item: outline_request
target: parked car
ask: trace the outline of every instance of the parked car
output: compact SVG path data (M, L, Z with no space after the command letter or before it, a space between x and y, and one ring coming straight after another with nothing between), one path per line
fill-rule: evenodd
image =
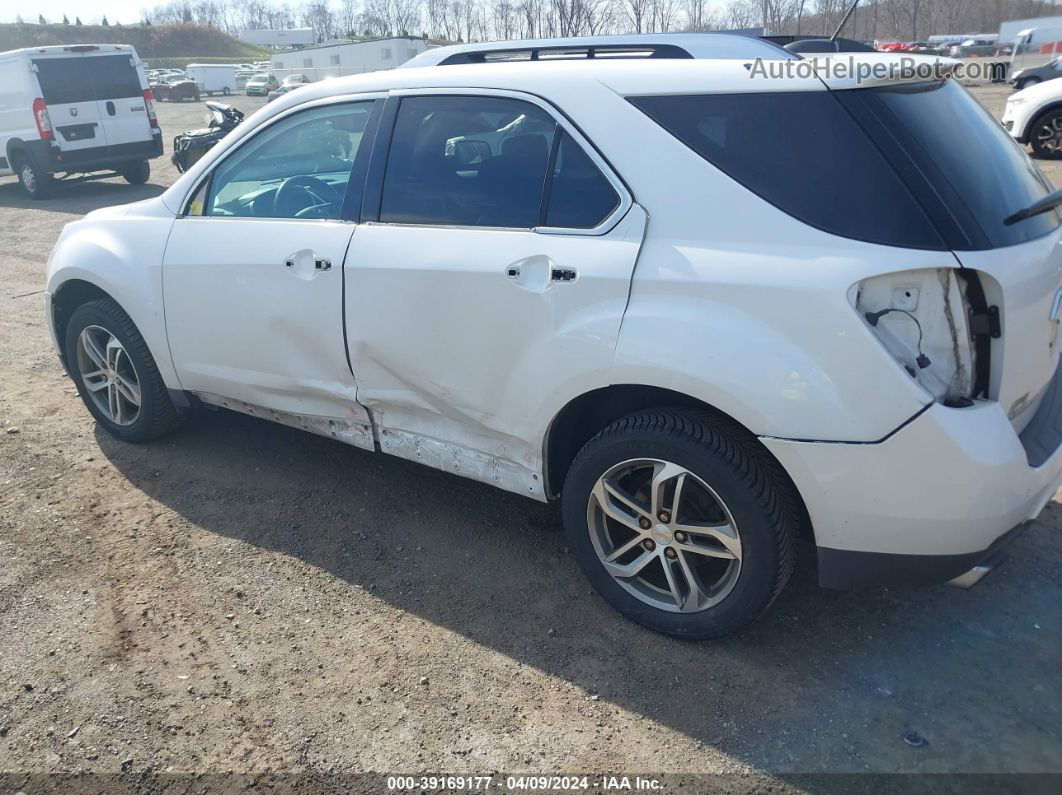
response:
M396 455L542 501L559 500L569 549L602 598L634 621L683 638L715 637L747 625L767 608L791 574L797 537L813 539L823 586L847 587L977 580L1062 484L1062 380L1057 343L1062 282L1062 215L1041 202L1052 188L962 86L950 79L895 91L901 70L867 88L828 69L772 79L769 92L755 89L747 64L797 57L752 37L668 35L459 46L429 50L421 67L321 81L284 96L243 122L158 198L98 211L66 226L48 261L47 317L64 366L100 429L130 443L173 431L193 404L204 403L295 426L369 451ZM844 53L845 60L882 62L881 54ZM484 575L469 568L468 589Z
M195 80L172 76L167 76L154 86L153 90L155 98L160 101L181 101L190 99L196 101L200 100L200 89Z
M237 90L241 90L245 89L247 80L254 76L254 71L240 71L236 73L235 78L236 86Z
M267 103L271 102L301 86L301 84L281 84L278 88L270 92L267 96Z
M64 182L120 173L130 184L142 184L150 177L149 159L162 155L162 140L150 89L135 49L128 45L104 44L35 47L0 53L0 175L16 174L24 192L34 200L50 196L58 175Z
M296 73L285 76L281 84L283 86L297 87L311 82L309 78L304 74Z
M1035 157L1047 159L1059 159L1062 155L1062 82L1054 80L1031 85L1010 95L1006 101L1002 122L1004 129L1019 143L1029 145Z
M1050 60L1048 63L1033 67L1029 67L1017 70L1010 75L1009 81L1018 91L1043 82L1055 79L1062 76L1062 56Z
M961 44L952 46L949 51L949 56L958 58L988 57L1000 54L1000 48L997 37L981 37L965 40Z
M276 89L280 85L275 76L270 73L260 73L248 79L245 85L245 91L248 96L263 96Z

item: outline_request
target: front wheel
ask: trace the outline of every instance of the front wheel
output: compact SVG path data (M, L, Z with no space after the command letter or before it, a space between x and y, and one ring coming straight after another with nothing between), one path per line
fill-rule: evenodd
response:
M637 413L618 420L589 441L572 463L562 493L562 512L569 545L588 580L608 603L628 618L663 633L693 639L717 638L741 629L762 614L780 592L791 573L794 560L793 542L801 515L795 491L779 464L743 429L727 419L700 412L676 409Z
M1041 82L1040 78L1028 78L1017 83L1016 86L1016 90L1022 90L1029 87L1039 84Z
M1062 110L1050 112L1039 118L1033 124L1029 136L1029 141L1036 157L1044 159L1057 159L1062 157Z
M146 183L150 176L150 165L148 161L135 161L135 162L123 165L120 169L120 173L125 180L130 184L135 185L140 185Z
M98 299L78 307L69 320L65 335L66 365L80 396L96 421L115 437L130 442L141 442L164 435L177 427L181 420L142 336L126 313L112 299Z

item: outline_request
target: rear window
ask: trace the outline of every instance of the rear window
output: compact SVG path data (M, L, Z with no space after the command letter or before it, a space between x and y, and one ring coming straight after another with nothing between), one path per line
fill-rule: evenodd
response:
M1005 218L1048 194L1052 189L1045 176L996 121L967 91L952 80L943 82L842 92L845 102L862 103L881 122L876 128L892 130L908 154L964 228L969 242L955 248L994 248L1017 244L1042 236L1058 228L1062 218L1057 210L1042 214L1009 226L1002 224Z
M67 104L92 101L101 101L142 96L142 91L138 74L129 55L79 56L65 58L51 58L33 59L43 98L47 104Z
M779 209L812 226L840 236L891 246L927 249L944 249L944 243L917 201L876 146L829 91L633 97L629 101L706 160Z

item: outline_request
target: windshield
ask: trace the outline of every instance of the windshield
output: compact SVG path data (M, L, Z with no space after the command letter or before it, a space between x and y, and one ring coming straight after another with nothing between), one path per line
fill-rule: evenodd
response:
M1047 195L1053 188L1038 167L966 90L951 79L940 82L837 92L845 104L863 102L880 123L870 131L873 137L882 138L884 129L893 133L971 240L968 248L993 248L1022 243L1058 229L1062 219L1057 209L1007 227L1002 220Z

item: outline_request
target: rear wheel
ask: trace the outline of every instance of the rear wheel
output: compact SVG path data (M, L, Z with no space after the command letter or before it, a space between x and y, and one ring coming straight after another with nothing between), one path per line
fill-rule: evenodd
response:
M39 170L28 155L22 154L16 158L16 170L19 182L23 190L29 198L36 200L47 198L53 193L55 182L51 174Z
M1062 157L1062 110L1056 110L1043 115L1033 123L1029 136L1029 140L1035 156L1044 159L1057 159Z
M229 96L231 92L229 87L225 86L222 91L223 95L228 96Z
M150 176L150 165L148 161L136 161L136 162L125 164L118 171L128 183L134 185L138 185L146 183Z
M694 639L720 637L742 628L762 614L785 585L794 564L793 540L801 515L795 491L780 467L747 432L731 421L705 413L677 409L641 412L618 420L589 441L571 465L562 496L564 523L570 548L589 581L612 606L628 618L663 633Z
M78 307L71 316L65 332L65 351L67 368L83 401L97 422L114 436L125 441L138 442L158 437L176 428L181 420L142 336L125 312L112 299L98 299Z
M1040 83L1041 82L1040 78L1032 77L1033 78L1028 78L1021 81L1016 84L1016 90L1022 90L1032 86Z

